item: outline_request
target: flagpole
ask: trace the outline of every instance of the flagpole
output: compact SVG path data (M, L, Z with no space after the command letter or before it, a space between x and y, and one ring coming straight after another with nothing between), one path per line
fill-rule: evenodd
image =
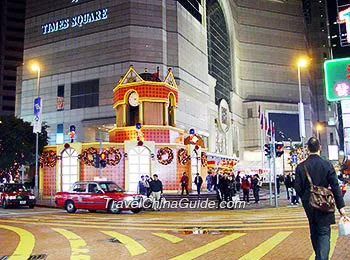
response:
M273 165L274 171L274 184L275 202L275 207L278 208L278 200L277 187L277 183L276 166L276 154L275 143L276 145L275 136L275 127L273 122L272 125L272 133L273 151L273 155L274 161Z
M268 161L269 167L269 185L270 205L271 206L273 205L272 194L272 170L271 163L271 159L270 157ZM272 154L272 148L271 139L268 137L271 136L271 130L270 132L271 121L267 121L268 123L268 131L267 129L268 133L267 136L268 142L271 148L270 149Z

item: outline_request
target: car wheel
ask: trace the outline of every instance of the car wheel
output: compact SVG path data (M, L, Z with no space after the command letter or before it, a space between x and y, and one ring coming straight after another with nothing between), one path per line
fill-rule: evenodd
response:
M87 210L91 213L96 213L96 210Z
M74 213L76 212L76 208L73 201L70 201L66 202L66 211L69 213Z
M2 207L5 209L8 208L7 202L6 199L3 199L2 203Z
M136 214L137 213L138 213L143 209L141 208L134 208L136 209L131 209L132 212Z
M118 205L117 201L113 200L109 202L108 207L108 211L107 209L108 213L110 213L117 214L121 212L120 206L119 208Z
M34 205L29 205L29 208L32 209L36 206L33 204Z

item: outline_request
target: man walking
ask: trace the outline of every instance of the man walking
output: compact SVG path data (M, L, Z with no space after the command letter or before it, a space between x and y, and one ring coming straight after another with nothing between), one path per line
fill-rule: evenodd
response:
M200 173L196 173L196 176L194 182L197 187L197 189L198 197L200 194L200 192L203 181L202 177L198 174Z
M318 139L312 136L308 141L307 145L310 153L309 157L305 161L298 165L296 169L295 190L300 197L309 222L311 241L316 256L315 260L327 260L329 256L330 246L330 232L331 230L330 225L335 223L335 217L334 212L327 213L317 210L310 205L310 184L307 178L305 167L309 173L313 184L317 186L322 186L326 188L330 186L333 193L337 209L339 210L340 215L346 217L345 206L338 183L337 176L331 163L325 160L320 157L320 144Z
M150 183L150 187L152 194L151 192L153 199L153 206L152 204L153 210L157 210L160 211L160 204L161 194L163 193L163 189L162 182L158 179L158 175L156 174L153 175L153 179Z

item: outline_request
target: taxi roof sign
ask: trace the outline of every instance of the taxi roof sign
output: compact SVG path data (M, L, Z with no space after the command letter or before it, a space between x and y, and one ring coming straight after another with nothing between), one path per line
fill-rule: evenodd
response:
M328 101L350 100L350 58L345 58L341 59L337 59L329 60L325 61L324 66L325 79L326 95Z

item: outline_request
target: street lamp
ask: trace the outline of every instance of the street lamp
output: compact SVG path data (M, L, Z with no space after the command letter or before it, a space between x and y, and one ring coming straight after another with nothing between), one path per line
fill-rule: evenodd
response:
M299 126L300 138L302 146L303 155L303 157L305 153L304 148L305 127L304 111L304 107L302 101L301 81L301 67L306 67L308 63L307 59L303 58L300 58L298 61L298 76L299 96L299 102L298 106L299 118Z
M39 133L40 132L36 131L36 146L35 163L35 182L34 193L37 198L38 196L38 145ZM37 97L39 97L40 83L40 67L39 65L35 63L36 64L32 64L31 68L32 70L37 72Z
M323 127L321 123L317 123L316 126L317 137L320 141L320 131L324 130L323 129Z

